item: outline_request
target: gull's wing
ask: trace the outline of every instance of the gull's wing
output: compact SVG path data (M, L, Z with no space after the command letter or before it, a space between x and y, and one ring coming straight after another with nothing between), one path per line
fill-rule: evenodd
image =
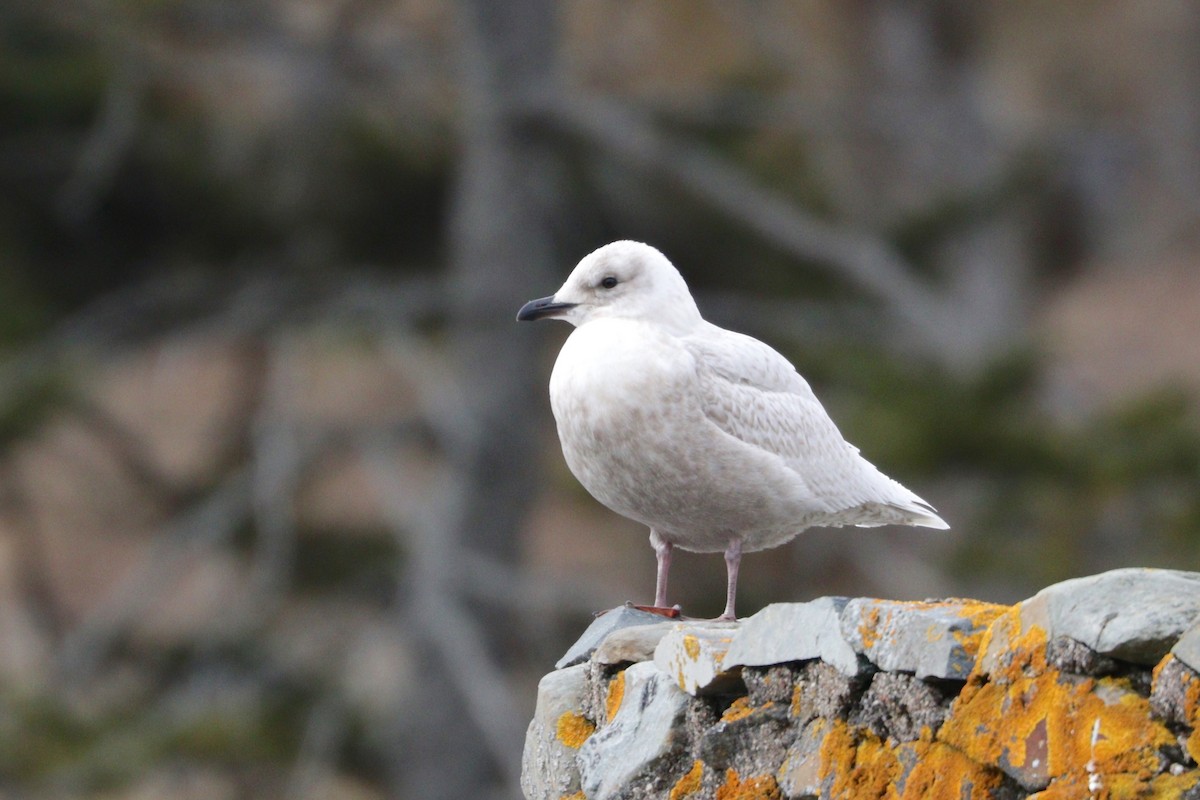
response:
M723 432L741 441L779 456L810 488L814 495L834 512L867 504L881 504L920 517L928 517L927 524L944 526L931 507L906 488L886 476L859 455L857 448L847 443L803 377L799 375L789 361L771 347L755 338L706 324L699 332L682 338L681 342L695 360L701 403L706 417Z

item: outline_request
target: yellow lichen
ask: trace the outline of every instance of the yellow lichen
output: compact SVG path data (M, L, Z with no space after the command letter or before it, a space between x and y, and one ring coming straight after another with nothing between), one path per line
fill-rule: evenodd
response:
M879 635L880 615L880 609L876 606L871 606L863 615L863 620L857 628L864 649L870 650L878 640Z
M699 657L700 651L700 643L697 637L692 634L686 634L683 639L683 643L684 651L690 659L695 660Z
M668 800L683 800L701 789L704 771L704 763L700 760L696 760L689 771L677 781L670 791Z
M1200 677L1196 677L1190 670L1182 673L1182 677L1186 684L1183 688L1183 706L1181 710L1184 723L1193 729L1185 742L1188 753L1193 760L1200 760ZM1159 682L1162 671L1169 664L1176 661L1176 657L1168 653L1155 667L1152 673L1152 680L1156 686Z
M615 675L609 682L605 704L606 716L606 721L611 722L615 717L622 703L625 689L625 673L623 669Z
M982 767L954 748L933 740L927 732L923 732L921 740L911 745L916 760L903 782L903 791L899 796L900 800L958 800L969 795L986 797L1003 786L1004 782L1002 773Z
M754 709L752 708L748 697L743 696L736 699L724 713L721 718L721 721L730 722L750 716Z
M780 800L780 790L774 777L769 775L755 776L742 780L735 769L729 767L726 771L726 780L716 791L715 800Z
M559 800L587 800L586 795L582 791L578 791L569 795L562 795Z
M595 730L595 725L581 714L573 711L567 711L560 715L556 723L556 734L559 741L566 746L577 750L592 734Z
M974 674L956 701L937 738L957 748L977 762L990 765L1003 765L1051 780L1089 764L1100 772L1137 774L1148 780L1157 770L1159 748L1168 747L1174 739L1166 728L1152 719L1148 701L1131 690L1126 680L1113 678L1083 679L1066 676L1047 666L1045 659L1046 634L1040 627L1032 626L1023 634L1013 639L1011 629L1005 632L1013 658L986 681Z
M861 798L874 798L895 797L894 783L899 775L901 766L895 749L888 746L875 735L854 729L841 720L835 720L830 726L819 751L820 761L819 773L822 783L829 786L828 797L849 800Z
M1010 610L1010 607L973 600L955 599L946 603L958 607L959 616L971 622L971 629L963 631L953 631L955 641L973 658L979 653L985 633L998 617Z

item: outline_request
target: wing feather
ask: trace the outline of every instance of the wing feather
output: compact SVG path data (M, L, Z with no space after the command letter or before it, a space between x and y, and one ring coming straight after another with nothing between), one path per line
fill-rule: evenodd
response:
M710 326L684 339L684 345L695 359L702 407L707 418L722 431L746 444L777 455L802 478L817 499L833 512L871 504L886 506L907 514L930 517L928 525L945 525L918 496L886 476L859 455L858 449L846 441L807 383L787 359L765 343L745 335Z

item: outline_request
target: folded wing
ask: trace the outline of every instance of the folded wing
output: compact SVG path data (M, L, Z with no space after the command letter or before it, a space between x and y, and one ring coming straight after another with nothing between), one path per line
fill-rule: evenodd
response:
M776 455L806 483L815 500L832 514L858 509L863 513L846 520L846 524L874 525L898 522L941 528L948 527L923 500L897 482L884 475L847 443L806 382L782 355L757 339L708 325L698 333L684 338L682 343L695 359L702 404L706 417L723 432L748 445Z

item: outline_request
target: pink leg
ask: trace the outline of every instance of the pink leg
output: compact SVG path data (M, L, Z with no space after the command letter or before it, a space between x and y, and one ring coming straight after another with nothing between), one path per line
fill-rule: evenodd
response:
M667 608L667 597L668 575L670 567L672 544L666 541L658 540L654 542L657 564L655 607Z
M727 570L727 603L724 611L718 619L728 621L736 621L735 608L735 602L742 543L734 538L727 547L724 554Z

